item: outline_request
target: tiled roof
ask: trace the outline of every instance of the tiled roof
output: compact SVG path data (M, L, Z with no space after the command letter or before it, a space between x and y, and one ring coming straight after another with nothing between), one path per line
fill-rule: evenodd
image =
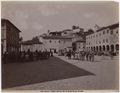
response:
M73 31L70 29L66 29L61 32L69 31Z
M6 22L10 23L10 24L16 28L18 32L21 32L14 24L7 19L2 18L1 21L1 23Z
M55 34L59 33L63 33L61 32L51 32L48 34L52 34L57 33Z
M85 40L78 40L73 43L81 42L85 42Z
M86 36L94 33L95 32L90 32L86 31L88 32L84 32L85 37Z
M42 38L47 39L72 39L72 37L70 36L45 36Z
M97 30L98 31L96 32L101 31L107 28L113 29L119 27L119 23L115 23L117 24L108 25L110 26L103 27Z
M29 45L38 44L42 44L42 42L30 40L26 41L23 41L22 44L25 45Z

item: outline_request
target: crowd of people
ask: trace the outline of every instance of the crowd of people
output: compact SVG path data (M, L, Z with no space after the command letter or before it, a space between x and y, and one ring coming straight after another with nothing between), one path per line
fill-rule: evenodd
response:
M37 51L33 52L28 49L28 51L13 52L5 52L2 56L2 62L5 63L10 62L8 63L13 62L26 62L39 60L44 59L48 59L48 58L53 56L53 52L51 51L43 50L45 51L41 51L35 50ZM101 54L99 51L99 53L92 51L79 51L75 52L75 51L70 50L68 51L60 52L61 55L68 57L68 59L72 59L84 61L89 61L93 62L94 60L94 56L97 55L101 56L102 55L106 55L106 54L101 52ZM109 52L111 53L108 53L108 57L109 55L112 59L114 54L112 53L114 52ZM59 53L58 54L59 56Z
M10 53L5 52L2 56L2 60L4 64L5 63L10 62L8 63L13 62L26 62L38 60L44 59L48 59L48 58L53 56L53 52L51 51L46 51L48 50L42 51L37 51L37 50L34 52L33 52L29 50L26 52L25 51L19 52L8 52Z
M71 58L84 61L84 60L89 61L94 61L94 54L95 56L94 52L90 51L92 52L88 51L90 52L86 51L82 51L76 52L69 50L70 51L66 52L66 57L67 55L68 59L72 59Z

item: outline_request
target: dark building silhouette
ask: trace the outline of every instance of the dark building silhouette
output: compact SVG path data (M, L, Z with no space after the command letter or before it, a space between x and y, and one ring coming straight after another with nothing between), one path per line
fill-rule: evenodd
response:
M2 49L2 53L9 52L7 53L11 52L15 51L13 52L18 52L20 50L20 46L19 39L20 41L19 34L21 32L13 23L6 19L2 19L1 22L1 38L2 44L1 42Z

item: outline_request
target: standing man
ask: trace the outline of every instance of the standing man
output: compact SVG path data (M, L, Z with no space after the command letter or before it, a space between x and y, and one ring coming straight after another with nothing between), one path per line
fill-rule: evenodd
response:
M86 52L86 61L90 60L89 59L89 52Z
M91 56L91 60L93 63L94 59L94 52L92 50Z

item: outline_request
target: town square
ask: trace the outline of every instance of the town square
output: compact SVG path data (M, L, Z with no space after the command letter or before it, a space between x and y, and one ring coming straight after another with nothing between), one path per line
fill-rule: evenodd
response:
M14 1L10 2L4 1L2 3L1 34L1 60L2 68L2 88L4 91L19 90L28 90L51 91L73 91L96 90L107 90L118 91L119 79L119 32L118 3L111 1L100 1L78 2L55 2L25 1L27 2Z

